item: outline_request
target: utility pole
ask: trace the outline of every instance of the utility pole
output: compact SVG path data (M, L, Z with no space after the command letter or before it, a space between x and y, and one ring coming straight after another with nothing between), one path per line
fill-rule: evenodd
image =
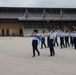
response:
M44 24L43 29L45 26L45 8L43 11L43 20Z
M60 9L60 18L61 24L60 22L61 26L60 24L61 30L63 28L62 23L62 9Z
M25 13L27 14L25 14L26 20L26 27L27 25L27 20L28 14L27 16L28 13L27 8Z

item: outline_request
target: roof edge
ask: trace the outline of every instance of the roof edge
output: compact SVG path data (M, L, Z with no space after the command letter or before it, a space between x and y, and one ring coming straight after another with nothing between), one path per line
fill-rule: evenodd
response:
M10 9L8 8L20 9L18 8L23 9L21 8L27 9L25 8L30 9L35 9L33 8L37 9L35 8L40 9L76 9L76 8L70 8L58 7L0 7L1 8L7 8Z

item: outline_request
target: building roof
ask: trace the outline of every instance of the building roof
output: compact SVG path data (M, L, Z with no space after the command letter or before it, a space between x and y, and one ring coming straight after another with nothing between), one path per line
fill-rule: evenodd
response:
M66 21L75 21L76 19L76 8L35 8L31 7L33 8L27 7L0 7L0 19L18 19L20 21L27 21L25 20L30 21L41 21L45 20L48 21L46 20L53 21L61 21L59 20Z

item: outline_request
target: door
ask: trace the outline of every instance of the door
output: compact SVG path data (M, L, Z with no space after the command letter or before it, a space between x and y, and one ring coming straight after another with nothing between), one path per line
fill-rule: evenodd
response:
M9 36L9 29L6 29L6 36Z
M19 31L19 35L22 36L23 36L23 30L21 28Z
M5 29L2 29L2 36L5 36Z

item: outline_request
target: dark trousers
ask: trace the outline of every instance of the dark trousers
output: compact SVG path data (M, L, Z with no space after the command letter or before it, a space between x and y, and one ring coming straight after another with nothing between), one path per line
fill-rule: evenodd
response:
M47 47L49 47L50 46L49 41L50 40L48 36L47 39Z
M76 50L76 37L74 37L74 46Z
M41 41L41 49L43 48L43 44L44 45L46 49L45 38L43 36L42 40L44 41Z
M74 43L73 38L74 37L70 37L70 43L72 47Z
M39 55L39 52L37 46L38 48L38 40L33 40L32 43L33 52L33 56L35 56L35 49Z
M62 45L63 46L65 47L64 42L64 37L60 37L60 45L62 49Z
M69 43L69 37L65 37L65 47L67 47L67 45L70 46Z
M53 39L50 39L49 42L50 46L49 44L50 48L50 54L51 56L55 54L54 48Z
M56 42L57 46L59 45L57 40L57 36L55 39L54 47Z

